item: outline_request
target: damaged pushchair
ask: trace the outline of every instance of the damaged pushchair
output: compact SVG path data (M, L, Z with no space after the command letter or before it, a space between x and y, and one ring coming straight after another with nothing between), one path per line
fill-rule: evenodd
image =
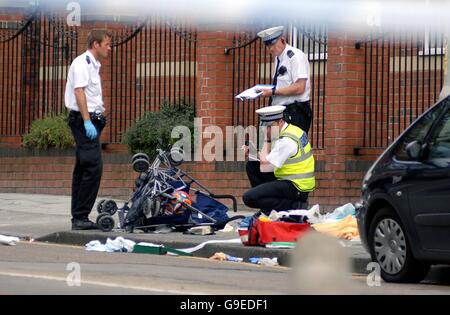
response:
M226 224L231 221L244 218L243 216L236 216L229 218L227 214L228 207L221 203L216 199L229 199L232 203L233 211L237 213L237 202L235 197L230 195L218 195L214 194L192 177L178 167L183 163L184 152L179 148L173 148L168 152L157 149L157 155L152 164L148 156L142 152L133 156L132 160L133 170L140 174L136 181L134 191L130 199L120 210L114 200L103 200L98 203L97 208L98 214L97 223L100 229L106 232L113 230L115 223L113 216L118 212L119 222L118 228L133 233L136 228L148 233L163 225L178 231L184 231L197 226L210 226L215 230L223 229ZM197 196L194 202L191 197L192 192Z

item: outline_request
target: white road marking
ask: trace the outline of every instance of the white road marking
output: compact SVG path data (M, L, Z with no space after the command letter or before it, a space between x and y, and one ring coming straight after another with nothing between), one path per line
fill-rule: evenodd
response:
M155 289L146 287L136 286L129 286L121 284L95 281L86 281L82 280L80 285L87 285L100 286L112 288L128 289L133 290L146 291L156 293L176 294L183 295L206 295L209 293L199 292L191 292L172 290ZM0 276L37 279L44 280L53 281L66 282L66 278L53 276L40 275L30 274L11 272L0 272Z

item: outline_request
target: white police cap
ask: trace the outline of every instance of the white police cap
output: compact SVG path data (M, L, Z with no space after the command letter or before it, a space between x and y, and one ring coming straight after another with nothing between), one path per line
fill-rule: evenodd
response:
M284 26L278 26L276 27L270 28L262 31L257 34L263 41L266 45L271 45L275 43L283 34L284 30Z
M256 111L257 114L260 115L260 121L262 126L266 126L272 124L273 122L283 118L284 116L283 112L285 111L286 107L284 106L277 105L275 106L271 106L262 108Z

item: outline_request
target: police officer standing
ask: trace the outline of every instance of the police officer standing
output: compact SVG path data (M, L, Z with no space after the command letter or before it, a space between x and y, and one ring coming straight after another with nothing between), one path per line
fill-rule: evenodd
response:
M272 84L274 88L263 90L262 97L272 97L268 105L281 105L286 106L286 121L300 128L307 133L309 133L312 116L310 105L310 83L309 76L310 70L308 58L302 51L287 44L285 37L283 35L284 29L283 25L260 31L258 35L269 50L272 56L276 59L275 64L275 71Z
M93 29L88 36L88 48L86 52L76 58L72 63L69 69L65 93L65 105L70 110L69 119L69 125L72 131L76 144L76 162L73 174L72 185L72 199L71 206L73 230L83 230L96 229L97 225L88 218L96 200L100 185L103 167L101 154L100 135L106 123L103 113L105 110L103 102L101 80L99 72L101 67L100 60L107 58L111 49L111 35L107 30Z
M259 165L258 170L254 167L246 169L253 188L246 192L243 196L244 204L251 208L261 209L264 213L268 214L273 210L282 211L296 209L307 209L309 193L315 189L315 164L311 146L309 142L307 133L297 126L285 122L284 117L285 106L269 106L256 111L260 116L261 125L267 127L269 132L272 128L280 130L278 136L268 133L259 156L260 163L250 164L254 166ZM271 138L275 139L273 144Z

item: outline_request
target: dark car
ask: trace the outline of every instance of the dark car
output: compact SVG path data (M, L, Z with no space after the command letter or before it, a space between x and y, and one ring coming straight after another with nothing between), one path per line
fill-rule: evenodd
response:
M381 275L384 280L390 282L419 282L424 279L432 264L450 264L450 96L436 104L421 116L380 156L367 173L363 181L362 194L362 201L357 210L358 225L362 241L374 261L381 265Z

